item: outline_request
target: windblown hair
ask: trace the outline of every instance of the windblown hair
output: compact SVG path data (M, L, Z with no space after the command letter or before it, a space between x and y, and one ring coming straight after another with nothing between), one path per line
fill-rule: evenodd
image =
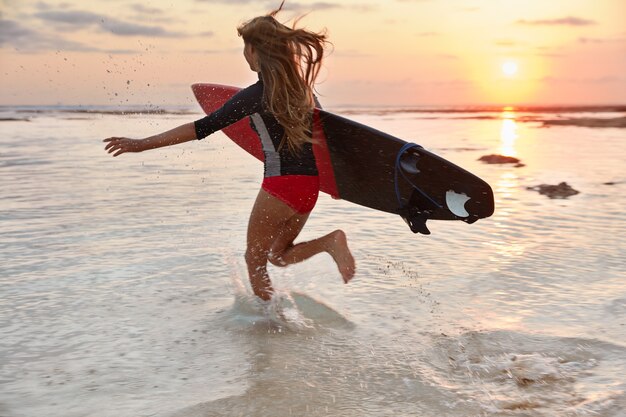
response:
M250 44L255 49L258 59L258 66L264 86L264 104L285 130L285 134L280 145L282 147L286 142L291 152L297 152L305 142L311 142L311 112L315 106L313 93L314 85L322 64L327 37L325 33L316 33L296 27L299 19L295 20L292 28L286 26L275 19L275 15L282 9L283 3L278 9L264 16L257 17L238 27L237 31L246 44Z

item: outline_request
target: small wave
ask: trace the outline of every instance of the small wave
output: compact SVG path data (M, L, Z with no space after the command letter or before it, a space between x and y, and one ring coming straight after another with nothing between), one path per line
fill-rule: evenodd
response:
M114 115L189 115L196 114L198 113L193 111L187 110L178 110L156 109L130 109L114 110L92 109L86 109L82 110L64 110L63 113L82 114L91 114Z
M200 114L199 112L185 106L168 106L164 107L148 106L123 106L118 107L112 106L0 106L0 121L29 121L31 116L40 116L64 114L77 115L183 115L191 115Z
M52 163L49 161L39 160L35 160L23 158L17 158L13 159L5 160L0 160L0 169L5 168L18 167L23 166L36 165L34 166L43 165L47 165Z
M490 332L469 332L456 337L440 336L436 338L431 368L424 368L423 375L433 383L466 397L468 402L478 402L487 413L520 412L531 410L535 416L570 415L607 415L619 402L624 401L626 386L621 378L626 366L626 350L617 346L594 340L533 335L502 331Z
M550 120L542 120L544 127L559 126L570 126L594 128L626 128L626 115L625 117L607 118L593 118L589 117L581 118L573 118Z
M616 299L611 302L606 308L607 311L615 317L622 318L626 317L626 299L621 298L623 299Z

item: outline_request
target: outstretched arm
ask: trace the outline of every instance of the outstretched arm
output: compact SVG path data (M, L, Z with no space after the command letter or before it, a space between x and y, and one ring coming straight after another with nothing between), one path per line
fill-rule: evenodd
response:
M140 152L161 147L169 146L197 139L196 138L196 132L193 121L165 132L143 139L131 139L123 137L113 137L105 139L104 142L108 142L104 149L109 153L113 153L114 157L127 152Z

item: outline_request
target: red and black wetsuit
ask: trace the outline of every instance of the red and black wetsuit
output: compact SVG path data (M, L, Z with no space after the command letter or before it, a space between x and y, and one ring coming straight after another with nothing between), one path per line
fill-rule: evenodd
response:
M285 131L275 117L263 105L264 86L260 76L258 82L238 92L221 107L209 115L195 122L196 138L201 139L238 121L245 117L250 116L251 125L260 139L264 155L264 179L262 187L265 191L275 196L300 213L310 212L314 206L319 192L319 183L318 172L311 143L304 143L299 151L294 153L285 145L280 147Z

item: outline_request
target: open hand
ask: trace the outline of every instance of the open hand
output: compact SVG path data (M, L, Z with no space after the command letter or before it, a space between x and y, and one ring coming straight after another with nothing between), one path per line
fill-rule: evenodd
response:
M108 143L106 144L105 149L109 154L114 153L113 156L115 157L123 153L130 152L140 152L144 150L141 145L141 140L132 139L121 137L113 137L103 140Z

